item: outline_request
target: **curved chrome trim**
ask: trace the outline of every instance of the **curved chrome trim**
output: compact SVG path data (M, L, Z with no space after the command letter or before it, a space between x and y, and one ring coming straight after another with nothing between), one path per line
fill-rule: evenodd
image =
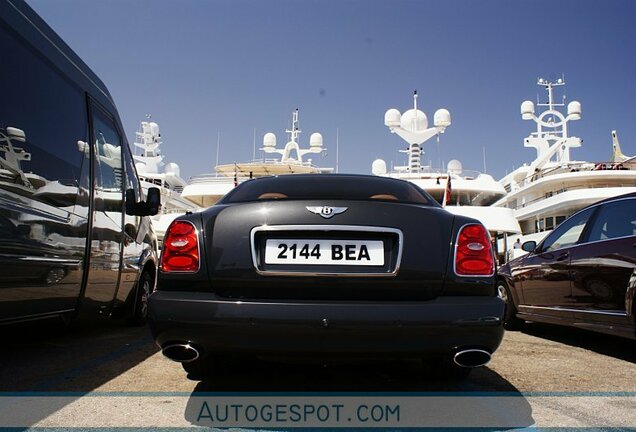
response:
M623 317L628 315L624 312L605 311L591 310L579 309L560 307L538 306L522 305L518 305L519 308L535 309L548 310L570 312L585 313L612 316L619 316Z
M162 354L167 358L173 361L184 363L188 363L192 362L196 360L201 356L198 350L188 343L177 343L175 344L170 344L162 347ZM165 354L165 350L169 349L171 348L178 348L182 349L186 352L192 351L194 355L193 359L181 360L177 360Z
M60 310L57 310L49 312L27 315L4 318L0 318L0 325L7 323L17 323L25 321L29 321L60 315L67 313L71 313L76 311L76 309L64 309Z
M81 265L83 261L78 260L59 258L47 257L27 256L17 258L22 261L45 262L73 265Z
M186 222L192 225L194 229L197 240L197 251L199 259L198 262L198 267L196 270L178 271L164 271L162 267L163 267L163 256L164 248L162 247L161 253L159 257L159 264L158 268L161 273L172 274L176 273L189 274L196 273L200 271L201 267L201 262L202 258L201 253L201 239L199 235L199 231L193 222L186 220L180 220L173 220L168 227L164 235L164 241L170 229L175 222Z
M278 276L346 277L392 277L396 276L400 268L403 249L403 234L401 230L395 228L368 226L340 225L262 225L253 228L250 232L250 240L253 266L256 272L261 275ZM273 231L338 231L361 232L383 233L396 234L398 237L398 251L395 269L389 273L379 273L375 272L367 273L338 273L295 271L281 271L261 270L258 265L258 261L256 251L255 236L257 232L271 232Z
M456 353L453 358L454 363L461 367L471 368L480 367L486 365L491 359L491 353L487 351L480 349L466 349L468 350L463 350ZM487 355L487 359L485 362L472 365L463 364L458 361L458 357L472 352L476 352Z
M455 238L455 242L453 256L453 271L456 276L461 277L491 277L495 275L496 271L496 261L493 252L492 246L492 242L490 238L490 234L483 224L476 222L471 222L463 225L459 229ZM491 274L487 275L461 275L457 273L456 268L456 256L458 244L459 236L464 228L470 225L481 225L485 229L489 239L491 246L490 248L493 261L493 270Z

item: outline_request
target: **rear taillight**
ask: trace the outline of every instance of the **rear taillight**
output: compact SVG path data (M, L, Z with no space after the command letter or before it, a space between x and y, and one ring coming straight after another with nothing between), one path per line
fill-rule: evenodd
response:
M494 274L494 262L490 237L484 226L480 224L469 224L462 227L458 236L455 253L455 273L460 276L490 276Z
M199 270L199 258L198 235L195 227L191 222L185 221L174 221L169 227L164 237L160 266L161 271L166 272L195 272Z

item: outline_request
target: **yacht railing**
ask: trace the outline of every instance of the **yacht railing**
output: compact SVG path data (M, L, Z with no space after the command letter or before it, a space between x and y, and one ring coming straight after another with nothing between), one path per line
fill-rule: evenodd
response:
M196 184L216 182L222 183L227 182L232 180L232 176L223 175L218 173L206 173L208 174L203 174L190 177L187 184ZM236 179L243 180L249 177L238 175Z
M527 176L520 182L520 186L525 186L530 183L549 176L559 174L570 172L593 171L611 171L636 170L636 162L629 161L631 162L583 162L567 163L560 165L537 171Z
M565 188L560 189L556 191L551 191L547 193L543 196L523 203L515 206L510 206L513 210L517 210L531 205L538 202L569 191L587 189L597 189L617 187L636 187L636 185L632 183L622 184L611 184L596 184L592 185L588 184L580 184L569 186Z
M195 209L185 209L173 208L169 208L171 209L167 209L164 211L162 210L160 214L160 215L167 214L184 214L188 211L195 211Z
M190 177L187 184L195 184L221 182L226 182L234 178L233 171L228 171L224 173L217 173L219 172L202 174ZM316 170L325 171L331 170L321 168L309 162L300 162L296 161L292 162L284 162L274 159L269 159L261 160L263 159L250 162L237 163L237 166L245 168L249 164L257 165L282 166L298 166L315 168ZM245 171L237 170L236 175L237 180L240 182L250 178L249 175L246 175Z
M279 159L272 159L264 158L262 159L257 159L249 161L237 162L235 165L238 167L248 165L294 165L308 167L317 167L309 161L298 161L294 160L286 161L282 161ZM221 164L221 166L230 166L234 163L229 163L227 164Z
M410 171L404 171L397 169L392 172L396 178L419 178L423 174L431 175L433 176L438 175L440 179L447 179L449 171L440 169L435 169L428 167L423 167L418 171L414 172ZM484 174L476 170L465 170L463 169L459 172L451 172L451 179L456 178L461 178L465 180L470 180L475 179Z

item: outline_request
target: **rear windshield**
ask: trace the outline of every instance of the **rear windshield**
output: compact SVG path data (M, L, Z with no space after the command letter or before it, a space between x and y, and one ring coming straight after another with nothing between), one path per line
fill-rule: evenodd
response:
M378 201L438 206L437 202L423 190L411 183L400 180L369 176L337 175L315 174L317 175L287 175L276 177L261 178L244 182L227 194L218 204L222 204L271 200L351 200Z

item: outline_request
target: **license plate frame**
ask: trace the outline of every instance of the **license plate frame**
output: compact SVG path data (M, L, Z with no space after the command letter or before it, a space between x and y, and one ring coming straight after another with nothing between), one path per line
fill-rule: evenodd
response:
M327 266L384 266L385 260L384 242L380 240L310 239L277 239L266 239L264 263L268 265L296 265Z
M404 236L402 230L392 227L349 225L325 225L321 224L297 225L275 225L265 224L254 226L250 231L251 256L254 270L259 275L270 277L333 277L337 278L384 277L396 277L400 270L404 244ZM380 267L364 266L330 265L326 266L310 265L281 265L265 264L265 244L267 239L278 239L276 238L329 239L362 239L385 240L385 265Z

